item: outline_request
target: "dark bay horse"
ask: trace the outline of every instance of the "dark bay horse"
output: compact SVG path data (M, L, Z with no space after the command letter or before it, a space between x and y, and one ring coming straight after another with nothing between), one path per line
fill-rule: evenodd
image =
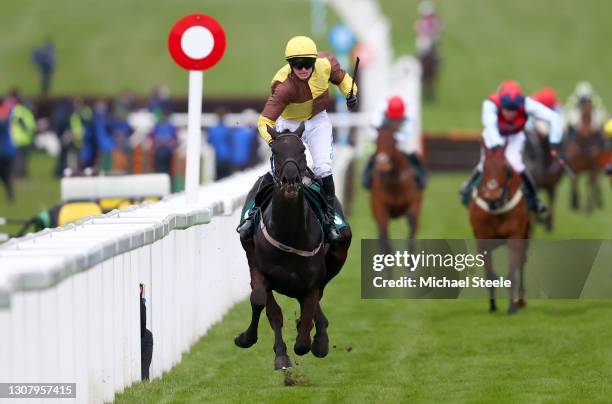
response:
M403 153L398 149L394 135L401 123L391 120L389 125L379 129L376 144L370 201L371 210L377 223L381 251L390 252L391 249L388 236L388 229L389 221L394 218L405 217L409 225L408 248L411 251L418 227L422 196L422 191L418 188L414 171L410 167L407 159Z
M586 206L587 212L590 212L596 206L602 209L603 205L601 190L598 183L598 178L602 170L601 161L604 151L604 144L601 129L596 127L592 124L593 118L593 109L591 101L583 101L580 106L580 122L575 126L571 126L568 130L568 140L564 152L566 160L570 168L576 173L576 177L572 180L571 189L571 207L576 211L579 207L579 201L577 179L579 174L585 172L588 174L589 183Z
M505 159L503 149L486 150L483 171L483 176L479 186L473 190L473 194L469 206L469 217L473 232L478 244L478 253L485 256L485 270L487 279L497 279L492 264L492 252L496 247L507 243L508 247L509 266L508 279L512 282L509 291L509 304L508 313L512 314L525 305L523 276L531 224L531 218L527 210L522 190L522 182L520 177L510 166ZM490 312L497 311L494 288L490 288ZM516 300L516 289L515 274L518 268L519 274L518 300Z
M528 134L528 141L526 145L525 156L525 161L527 170L533 177L539 189L545 190L549 201L549 215L546 216L544 223L546 230L550 232L553 228L554 224L553 214L557 186L563 174L563 168L556 158L551 155L551 148L548 139L548 129L545 123L536 121L532 129Z
M250 297L252 312L251 322L247 329L235 338L235 344L245 349L257 342L259 317L264 307L275 336L273 349L275 353L274 367L278 370L291 367L286 345L282 337L283 315L273 293L275 291L298 300L300 305L300 317L297 323L297 336L293 351L298 355L303 355L311 351L316 357L325 357L328 352L329 341L327 332L328 322L321 308L320 301L327 283L338 274L346 259L352 236L348 225L340 230L341 239L328 245L324 241L324 232L314 210L306 199L304 182L309 180L304 147L301 138L304 128L303 123L295 133L269 131L272 137L272 167L274 182L270 190L270 202L262 211L259 225L253 238L242 243L249 264L252 290ZM246 200L250 201L258 191L256 186ZM314 323L316 331L313 341L310 335ZM336 201L336 211L343 215L338 201Z

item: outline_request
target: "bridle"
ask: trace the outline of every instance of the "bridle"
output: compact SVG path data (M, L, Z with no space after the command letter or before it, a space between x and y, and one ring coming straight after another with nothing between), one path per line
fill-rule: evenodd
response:
M520 201L523 195L523 194L520 188L516 191L510 200L508 200L509 187L509 183L512 177L513 172L507 164L504 164L505 173L506 173L502 187L502 193L500 197L494 200L486 200L479 196L477 187L473 187L472 196L477 206L489 213L495 215L505 213L513 209Z
M282 185L281 179L278 175L283 172L285 167L290 163L295 165L300 175L300 178L302 178L304 174L304 170L300 166L297 160L293 158L287 158L281 165L278 169L278 171L276 170L275 157L275 153L273 152L270 158L271 171L273 179L275 185L280 186ZM301 138L297 135L293 133L285 133L277 135L276 140L282 137L293 136L297 138L301 143ZM301 181L297 186L302 186Z

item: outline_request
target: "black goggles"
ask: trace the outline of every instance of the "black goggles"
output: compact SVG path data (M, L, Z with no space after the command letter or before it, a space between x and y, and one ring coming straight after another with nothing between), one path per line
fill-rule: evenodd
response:
M307 58L299 57L297 58L292 58L288 60L288 62L292 68L301 69L308 69L313 67L315 63L316 58Z

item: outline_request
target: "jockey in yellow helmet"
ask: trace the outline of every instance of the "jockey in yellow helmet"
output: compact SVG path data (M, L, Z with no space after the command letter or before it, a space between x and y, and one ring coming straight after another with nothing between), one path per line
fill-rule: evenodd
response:
M322 187L328 203L328 217L330 214L333 222L333 208L335 197L335 188L332 173L332 126L326 111L330 98L328 93L329 83L335 84L346 98L348 110L353 110L357 104L357 85L353 86L353 79L344 71L335 57L328 52L318 51L315 43L311 38L304 36L297 36L290 39L286 45L285 54L286 63L274 76L271 83L271 93L258 120L258 130L262 138L268 143L273 140L267 130L268 125L280 132L287 130L294 132L303 121L305 126L302 138L313 158L313 172L322 179ZM252 217L247 217L237 229L243 239L250 238L253 234ZM327 235L329 240L335 240L340 236L332 225ZM264 183L272 183L272 175L268 172L263 178Z

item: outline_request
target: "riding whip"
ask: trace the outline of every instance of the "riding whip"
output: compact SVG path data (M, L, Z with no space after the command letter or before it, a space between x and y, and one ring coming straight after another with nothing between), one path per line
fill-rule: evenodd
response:
M350 98L353 96L355 80L356 74L357 74L359 65L360 59L361 58L357 57L352 77L352 81L351 88L349 95L349 99Z

